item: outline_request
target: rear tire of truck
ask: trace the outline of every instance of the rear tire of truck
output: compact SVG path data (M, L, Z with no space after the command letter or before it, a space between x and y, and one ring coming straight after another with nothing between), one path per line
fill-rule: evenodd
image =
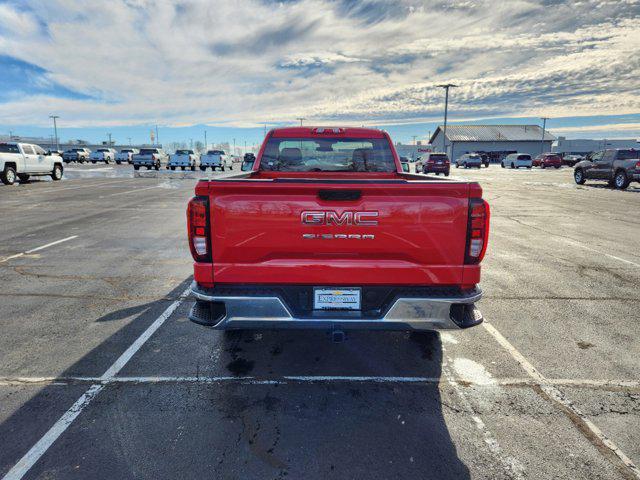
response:
M574 171L574 179L576 183L577 184L582 185L584 184L586 180L584 176L584 171L583 173L582 169L578 169Z
M4 172L0 173L0 180L6 185L12 185L15 183L16 177L16 173L14 168L12 167L5 167L5 168Z
M614 179L615 188L622 190L626 189L629 186L630 182L624 170L620 170L616 172Z
M58 181L62 179L63 173L62 167L60 165L56 164L53 169L52 174L51 172L51 177L54 181Z
M29 181L30 175L26 174L19 174L17 175L20 182L21 183L25 183Z

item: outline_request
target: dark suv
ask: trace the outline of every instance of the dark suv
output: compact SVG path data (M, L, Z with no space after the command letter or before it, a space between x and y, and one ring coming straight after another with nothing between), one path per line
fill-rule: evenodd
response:
M602 180L607 181L610 186L620 189L624 189L628 187L631 181L640 181L640 150L632 149L607 149L590 154L587 159L576 164L574 170L574 179L577 184L584 184L586 180Z

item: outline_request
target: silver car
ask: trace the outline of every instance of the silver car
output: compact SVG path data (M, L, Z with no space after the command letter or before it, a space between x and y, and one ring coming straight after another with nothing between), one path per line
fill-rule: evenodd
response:
M461 166L465 168L475 167L480 168L482 165L482 158L479 154L471 153L460 156L455 163L457 169Z

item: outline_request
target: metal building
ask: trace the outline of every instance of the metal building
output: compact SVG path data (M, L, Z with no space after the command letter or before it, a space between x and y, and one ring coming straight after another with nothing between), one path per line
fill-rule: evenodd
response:
M467 152L487 153L493 162L498 162L509 153L526 153L535 156L543 152L550 152L552 143L556 138L547 131L543 132L541 127L537 125L447 125L446 138L444 138L442 125L436 129L429 142L436 151L445 151L453 162Z
M634 139L604 139L600 140L590 139L568 139L560 135L552 147L552 151L563 154L576 154L583 155L594 151L612 148L631 148L640 149L640 142Z

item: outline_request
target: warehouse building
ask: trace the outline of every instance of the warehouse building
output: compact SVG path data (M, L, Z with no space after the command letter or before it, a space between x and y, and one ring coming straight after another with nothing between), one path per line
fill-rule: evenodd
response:
M547 131L543 132L541 127L537 125L447 125L446 139L443 134L443 127L439 126L435 131L429 142L436 151L445 151L453 161L466 153L474 152L487 154L492 162L498 162L507 155L511 153L526 153L535 156L543 152L551 151L552 143L556 138Z
M584 155L595 151L614 148L630 149L631 148L640 149L640 143L634 139L604 139L600 140L586 139L568 139L560 135L552 148L553 152L564 154L573 154Z

